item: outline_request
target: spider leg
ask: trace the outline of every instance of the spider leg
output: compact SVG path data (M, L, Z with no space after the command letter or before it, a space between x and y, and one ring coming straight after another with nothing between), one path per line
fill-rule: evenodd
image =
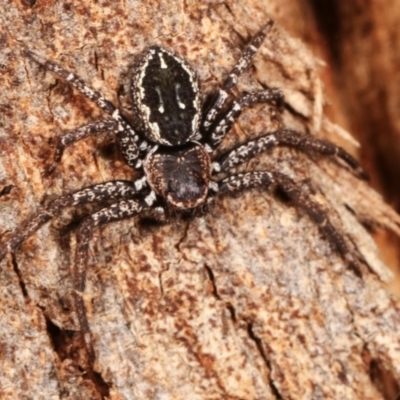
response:
M271 29L275 21L270 20L254 37L251 43L244 49L240 58L223 83L214 102L206 114L204 119L203 126L204 130L208 130L215 120L218 113L224 106L228 97L228 95L232 88L236 85L238 78L249 66L255 54L263 43L264 39Z
M132 200L123 200L103 209L86 218L81 224L77 232L77 245L73 276L74 298L77 315L90 363L93 363L95 359L95 354L83 299L83 294L85 287L87 268L88 250L90 241L96 228L107 223L135 216L143 213L152 218L161 221L165 221L165 212L162 207L150 208L146 203Z
M60 161L65 148L80 140L93 135L104 132L111 132L115 133L117 130L117 124L115 120L102 120L82 126L72 131L70 131L62 135L58 141L55 152L54 159L47 172L49 173L53 172L57 165Z
M269 88L262 91L250 93L242 93L237 99L233 101L226 113L211 131L211 143L212 147L216 146L223 140L225 136L230 130L242 112L243 109L255 104L262 103L275 102L279 108L283 103L283 95L281 91L277 89Z
M313 152L329 157L336 156L342 160L351 167L360 178L364 179L368 179L368 175L362 169L356 160L342 148L326 140L309 135L306 135L294 130L288 129L282 129L262 135L257 138L235 148L223 156L216 162L214 162L214 169L226 170L234 167L251 159L255 156L275 146L283 146L292 147L301 150L306 153Z
M123 125L119 125L118 129L117 136L118 145L120 150L123 155L126 162L132 169L141 169L141 163L137 164L139 156L139 148L137 144L138 136L132 136L133 129L126 123L125 123L128 128L126 130Z
M97 104L99 108L111 115L116 122L116 130L121 150L128 165L135 169L135 163L139 154L139 150L137 144L139 137L133 129L122 116L119 111L110 101L105 98L97 91L88 86L80 77L57 64L49 60L43 58L30 50L25 49L23 53L48 70L53 72L65 79L70 84L85 96Z
M0 246L0 262L8 252L14 252L22 243L42 226L60 212L64 207L73 206L94 202L131 197L137 194L146 184L145 178L142 178L132 183L128 181L113 181L92 186L78 191L74 193L61 196L49 203L49 205L41 210L34 216L22 223L14 232L4 245Z
M271 186L277 186L287 195L294 204L305 211L311 219L317 226L322 235L334 246L344 259L357 268L357 263L348 246L344 238L332 224L329 219L327 212L315 201L311 198L307 191L304 190L285 174L269 171L270 172L262 171L258 172L250 172L229 176L218 183L218 193L231 192L235 192L258 187L268 188Z

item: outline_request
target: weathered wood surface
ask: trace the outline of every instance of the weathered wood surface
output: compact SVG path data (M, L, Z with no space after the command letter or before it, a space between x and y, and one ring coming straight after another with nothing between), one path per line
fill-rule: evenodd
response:
M75 223L93 207L67 211L28 240L17 253L1 262L0 391L1 399L160 399L382 399L388 392L372 372L378 367L400 383L400 303L382 286L391 276L379 257L377 248L363 224L400 234L400 219L367 184L333 162L304 156L295 151L280 148L249 163L247 169L278 167L300 181L310 182L315 189L314 198L330 211L333 222L366 261L360 278L336 253L305 214L269 193L255 190L234 198L218 198L208 214L192 220L177 220L165 226L139 224L133 220L114 223L98 231L92 244L85 300L97 354L95 373L87 373L73 310L69 270L73 259ZM329 70L295 35L316 33L315 24L300 25L305 15L289 1L165 2L55 2L42 0L13 2L7 0L0 4L0 113L0 235L4 237L50 198L99 182L118 178L129 179L134 176L117 152L114 139L104 135L79 142L66 151L56 172L50 177L42 175L52 158L54 139L59 133L103 116L97 108L62 81L22 56L24 46L60 63L79 74L116 104L129 105L127 90L129 68L138 53L151 43L165 46L186 57L198 71L206 94L215 89L240 55L240 49L269 17L276 19L276 26L257 56L254 68L242 78L238 89L250 91L266 84L282 88L288 106L281 118L269 106L258 106L246 112L223 144L224 148L282 124L327 137L356 152L352 139L334 122L345 118L337 100L327 110L321 71L325 77L324 84L335 98Z

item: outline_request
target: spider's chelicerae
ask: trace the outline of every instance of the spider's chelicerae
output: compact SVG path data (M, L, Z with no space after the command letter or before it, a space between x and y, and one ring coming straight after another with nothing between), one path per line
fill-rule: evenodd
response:
M77 244L73 275L74 294L76 310L89 358L93 361L95 356L83 301L89 242L95 229L103 224L138 215L164 220L171 210L182 212L195 209L211 201L216 194L235 192L257 187L268 188L275 185L288 196L293 204L303 209L318 226L320 231L335 247L344 258L352 263L353 259L345 240L329 220L327 213L298 185L288 176L276 170L228 174L231 169L276 146L289 146L305 152L314 152L322 155L339 157L361 176L362 172L355 160L341 148L327 141L289 129L281 129L263 134L229 151L221 157L216 157L213 152L230 130L244 108L260 102L284 103L280 90L270 88L251 93L243 93L233 100L229 100L229 94L241 74L248 66L273 24L270 20L244 50L239 60L223 83L210 108L203 111L202 95L196 73L187 62L169 51L154 45L144 52L133 71L131 83L131 93L134 109L141 123L141 131L137 133L115 106L76 75L28 50L24 53L48 70L59 75L75 88L99 106L111 118L90 123L62 136L55 157L58 161L65 147L88 136L107 131L116 133L119 147L127 164L138 172L138 178L132 181L116 180L98 184L57 198L16 229L0 249L0 261L8 251L14 252L21 243L64 208L94 202L115 202L85 218L77 230ZM225 173L223 180L217 177Z

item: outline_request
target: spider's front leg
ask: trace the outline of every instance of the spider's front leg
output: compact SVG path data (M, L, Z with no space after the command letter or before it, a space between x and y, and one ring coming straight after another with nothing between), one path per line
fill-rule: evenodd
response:
M89 243L93 235L95 229L104 224L139 215L149 217L158 221L165 221L165 210L161 207L156 207L152 208L146 201L123 200L100 210L84 220L80 226L77 233L77 244L73 276L73 282L75 305L79 323L87 352L90 365L95 361L95 354L92 339L83 299L83 294L85 287Z
M105 132L110 133L118 133L118 123L114 120L102 120L82 126L72 131L65 133L58 139L52 164L50 166L47 170L48 174L52 173L57 166L60 161L64 151L66 148L74 143L90 136Z
M216 98L207 112L204 119L202 127L206 132L212 126L219 112L224 108L230 92L236 85L239 77L249 66L254 56L262 44L266 36L273 26L274 23L271 19L254 37L251 43L244 49L240 58L227 77L220 88Z
M225 114L210 131L210 140L211 148L215 148L224 138L231 129L236 121L239 117L244 109L256 104L263 103L274 103L280 110L282 107L284 98L282 93L279 89L269 88L261 91L249 93L242 93L239 97L234 100Z
M327 213L317 202L312 199L307 191L305 191L288 176L279 172L271 171L261 171L259 172L249 172L230 176L217 183L218 187L217 189L218 193L237 192L247 189L261 187L267 189L272 186L277 186L286 194L295 205L306 212L310 218L317 226L322 235L335 247L342 257L358 270L358 263L349 248L343 236L334 226L330 221Z
M0 262L8 252L13 252L29 237L39 229L43 225L51 219L66 207L72 206L76 206L93 202L98 202L116 199L127 198L135 196L146 184L145 178L142 178L132 183L128 181L114 181L96 185L88 188L83 189L71 194L64 195L54 200L46 207L45 207L34 216L22 223L7 240L4 245L0 246Z
M134 130L123 117L119 111L110 101L105 98L97 91L88 86L80 77L57 64L49 60L43 58L30 50L25 49L24 53L33 60L48 70L53 72L65 79L70 84L85 96L96 103L98 107L110 115L116 123L111 129L115 129L120 147L122 153L127 163L130 167L135 168L139 153L139 149L137 145L139 137ZM97 134L101 128L94 123L81 128L81 131L75 134L71 133L70 139L72 142L80 139L74 139L80 136L84 137L89 135L92 131Z

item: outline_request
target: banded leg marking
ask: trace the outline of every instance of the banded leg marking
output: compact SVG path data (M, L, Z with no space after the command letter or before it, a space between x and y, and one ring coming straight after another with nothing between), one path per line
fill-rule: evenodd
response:
M287 129L283 129L268 133L237 147L226 154L219 161L219 169L224 170L232 168L251 159L255 156L276 146L286 146L295 148L307 153L313 152L330 157L336 156L349 165L360 178L364 179L368 178L367 174L361 168L356 160L342 148L326 140L315 137L310 135L306 135L294 130Z
M79 76L65 69L56 63L52 61L48 60L29 50L25 49L24 53L36 62L44 67L48 70L53 72L65 79L69 83L80 92L88 98L95 102L101 109L110 114L112 114L116 109L112 103L106 99L97 91L88 86Z
M117 137L118 145L120 150L123 155L126 162L132 169L140 169L142 165L138 160L139 156L139 149L137 144L138 140L138 137L135 133L135 137L128 129L118 130Z
M77 233L77 247L76 251L73 278L74 298L77 316L90 363L92 364L95 359L95 354L90 329L87 318L86 311L83 299L83 293L85 289L89 243L93 235L94 230L101 225L142 214L143 212L148 216L160 221L165 221L165 212L163 208L159 207L150 210L144 203L132 200L123 200L93 214L82 222Z
M78 191L74 193L61 196L53 201L46 207L40 211L33 217L21 224L15 232L11 236L4 245L0 246L0 262L7 252L13 252L18 249L21 244L29 237L37 231L42 226L60 212L63 208L71 206L76 206L81 204L85 204L97 201L99 202L109 200L123 198L136 195L145 185L142 178L134 183L127 181L114 181L100 184Z
M50 173L54 170L61 159L64 151L66 148L74 143L90 136L98 134L104 132L117 132L117 125L116 121L112 120L102 120L82 126L74 130L68 132L62 135L58 141L56 148L54 157L53 161L51 165L48 169L48 173Z
M239 77L249 66L254 56L260 47L272 27L274 22L271 19L254 37L251 43L244 49L240 58L223 83L213 104L206 114L203 124L203 128L207 130L212 125L215 120L217 115L224 106L228 97L228 95L231 90L236 84Z
M295 205L306 212L310 218L317 226L321 234L332 244L342 257L354 266L358 265L348 246L344 238L332 224L329 219L327 212L316 202L312 199L306 191L302 190L300 186L295 183L291 178L286 175L276 172L268 171L270 172L263 171L261 172L251 172L240 174L230 176L219 182L219 192L234 192L259 187L268 188L273 185L279 187L291 200Z
M283 106L283 95L281 91L277 89L267 89L263 91L252 93L243 93L231 104L230 108L226 114L218 123L212 131L211 138L211 143L213 147L219 144L230 130L244 109L255 104L264 103L275 102L278 108Z
M38 55L30 50L25 49L23 53L48 70L55 73L63 78L85 96L96 103L101 109L110 114L117 124L117 130L118 134L125 142L129 141L129 144L125 145L126 144L121 145L121 150L129 166L134 168L136 159L138 158L139 152L137 144L139 137L130 125L124 119L117 108L108 100L102 96L99 92L93 89L89 86L77 75L65 69L59 65Z

